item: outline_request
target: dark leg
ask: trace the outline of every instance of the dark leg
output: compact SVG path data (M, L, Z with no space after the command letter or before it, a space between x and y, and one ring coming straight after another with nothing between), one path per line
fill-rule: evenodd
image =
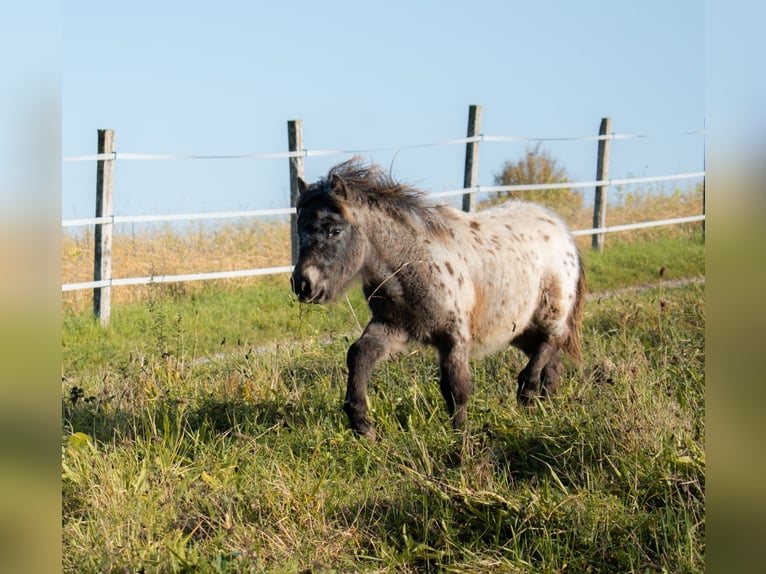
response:
M522 404L527 405L540 394L540 384L544 369L547 365L552 357L558 353L558 349L548 338L541 341L537 349L532 352L528 363L524 369L520 372L518 380L519 382L517 397ZM545 375L547 376L552 375L552 370Z
M440 388L446 403L449 415L452 419L453 427L457 429L463 427L467 414L467 405L471 390L469 360L469 350L466 344L461 341L448 340L438 345L441 373Z
M543 396L552 396L558 388L560 381L561 357L561 352L560 348L555 348L541 373L542 391Z
M407 338L406 334L397 329L381 323L372 322L366 327L362 336L349 349L347 356L347 364L349 372L347 390L344 407L352 429L359 434L371 440L375 440L375 434L367 415L367 384L373 368L379 362L399 350L406 344Z

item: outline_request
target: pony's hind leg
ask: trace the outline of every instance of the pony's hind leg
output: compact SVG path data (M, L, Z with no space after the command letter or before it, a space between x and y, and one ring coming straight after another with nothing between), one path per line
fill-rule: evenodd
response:
M541 390L543 396L552 396L559 386L561 377L561 350L559 347L555 347L548 361L543 368L541 375L541 380L542 386Z
M549 339L544 339L529 355L530 357L528 363L519 375L517 397L522 404L528 405L541 394L541 382L544 386L544 394L551 394L558 385L559 375L558 377L559 351L558 346Z

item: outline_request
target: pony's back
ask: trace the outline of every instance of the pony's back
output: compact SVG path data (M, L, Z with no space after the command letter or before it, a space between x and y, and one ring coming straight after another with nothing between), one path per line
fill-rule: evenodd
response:
M560 339L563 349L578 361L581 356L578 329L581 318L585 284L578 250L573 237L562 219L552 211L538 204L518 201L509 201L484 211L464 215L465 231L460 237L462 245L458 247L472 254L468 258L477 302L473 324L473 337L481 348L476 350L478 355L492 352L508 342L510 333L518 333L527 325Z

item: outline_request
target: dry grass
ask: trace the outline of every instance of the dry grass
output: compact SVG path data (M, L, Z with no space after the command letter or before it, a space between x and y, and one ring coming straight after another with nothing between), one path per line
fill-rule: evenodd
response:
M245 220L220 226L205 226L199 223L191 223L181 230L167 225L134 232L118 228L113 239L113 269L115 278L152 276L222 271L290 265L289 225L286 221L264 223L260 220ZM607 212L607 222L612 225L702 214L702 194L700 188L677 189L672 193L659 193L655 190L630 190L618 188ZM62 237L62 281L66 283L90 281L93 273L93 235L90 231L81 236L65 233ZM606 239L609 244L639 239L650 239L687 230L689 225L612 234ZM150 286L116 287L111 294L114 304L147 300ZM66 311L81 312L90 309L92 294L90 290L63 293L63 306ZM592 205L564 215L572 229L592 228ZM199 281L164 285L165 289L174 294L191 294L201 287ZM578 237L578 244L582 250L590 246L591 236ZM238 280L229 280L230 285Z
M703 201L702 186L684 188L677 188L671 193L665 193L660 190L618 188L611 198L612 202L607 208L606 215L607 225L612 226L640 222L675 218L699 215L703 213ZM609 234L606 240L607 244L631 242L640 239L649 240L666 236L670 233L686 233L691 227L699 227L698 223L661 227ZM592 205L566 217L571 229L589 229L593 227ZM591 236L578 237L578 244L581 249L591 246Z
M218 226L206 226L192 223L180 230L167 226L135 232L126 232L118 229L113 238L112 263L115 278L141 277L250 269L290 265L289 225L285 222L263 222L258 219ZM79 236L64 234L62 238L62 283L82 282L92 280L94 243L93 232ZM150 285L113 288L112 302L117 304L147 300L150 290ZM86 310L91 304L92 293L89 289L63 293L62 301L65 311L78 312ZM178 294L191 294L200 286L199 282L165 284L165 289Z

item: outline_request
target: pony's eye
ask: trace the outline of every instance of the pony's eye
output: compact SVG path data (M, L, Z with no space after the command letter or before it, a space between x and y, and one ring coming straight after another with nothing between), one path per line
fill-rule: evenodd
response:
M339 228L331 228L329 231L329 235L330 237L334 237L338 236L341 232L341 229Z

